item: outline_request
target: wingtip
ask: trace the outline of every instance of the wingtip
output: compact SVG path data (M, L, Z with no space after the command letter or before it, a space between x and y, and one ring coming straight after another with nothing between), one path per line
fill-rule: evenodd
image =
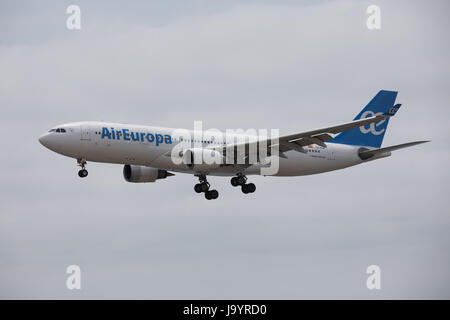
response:
M431 140L425 140L421 141L417 141L416 144L421 144L431 142Z

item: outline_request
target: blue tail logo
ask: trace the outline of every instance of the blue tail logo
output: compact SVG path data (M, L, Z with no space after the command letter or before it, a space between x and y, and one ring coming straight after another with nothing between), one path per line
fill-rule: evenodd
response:
M387 118L378 122L352 129L341 133L329 142L353 145L374 147L379 148L381 145L389 122L389 118ZM397 112L401 105L400 104L394 105L397 95L397 91L391 91L381 90L354 119L355 120L381 115L393 115Z
M384 126L382 125L388 120L386 119L375 123L371 123L367 129L367 126L363 126L359 127L360 131L364 134L366 134L370 133L377 136L378 135L383 134L385 131L387 126L382 127ZM369 117L378 116L383 114L382 112L374 113L373 111L369 110L363 113L358 119L368 118ZM377 130L381 125L382 129Z

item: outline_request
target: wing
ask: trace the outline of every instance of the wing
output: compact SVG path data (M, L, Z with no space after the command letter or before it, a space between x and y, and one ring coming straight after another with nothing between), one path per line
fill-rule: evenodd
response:
M373 123L381 121L394 115L396 110L390 112L349 122L315 130L283 136L278 138L278 142L273 144L271 139L253 141L243 143L230 144L222 148L222 151L224 155L230 152L236 154L235 150L245 150L244 154L239 154L240 157L246 158L249 156L250 150L258 150L259 145L267 143L267 148L269 155L271 149L278 146L280 156L284 158L283 152L294 150L299 152L306 153L306 151L303 147L308 145L315 144L326 148L325 142L334 138L330 134L335 134Z
M391 116L390 114L383 114L381 115L375 116L357 120L350 122L333 126L315 130L284 136L279 138L279 149L283 152L291 150L295 150L301 152L306 152L302 147L313 144L316 144L323 147L326 147L325 141L331 140L334 138L330 134L335 134L373 123L381 121Z

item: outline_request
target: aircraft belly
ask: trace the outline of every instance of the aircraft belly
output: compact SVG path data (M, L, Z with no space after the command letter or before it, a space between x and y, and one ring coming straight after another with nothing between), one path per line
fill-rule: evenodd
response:
M335 157L325 153L324 156L320 156L312 155L307 153L305 154L294 151L286 153L287 159L280 158L279 172L278 172L277 176L291 176L308 175L331 171L355 165L361 162L360 160L353 157L343 158Z
M168 152L162 147L149 146L149 144L141 143L137 144L121 141L108 142L106 141L84 141L82 148L82 157L89 161L131 164L150 165L152 161L163 153Z

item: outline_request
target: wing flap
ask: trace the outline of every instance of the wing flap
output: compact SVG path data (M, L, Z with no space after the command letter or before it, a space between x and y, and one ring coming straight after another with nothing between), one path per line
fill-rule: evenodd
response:
M309 137L299 138L301 139L292 140L289 142L302 146L308 146L306 145L316 144L325 148L327 147L325 143L323 142L330 140L334 139L333 138L330 134L326 133L315 135Z

